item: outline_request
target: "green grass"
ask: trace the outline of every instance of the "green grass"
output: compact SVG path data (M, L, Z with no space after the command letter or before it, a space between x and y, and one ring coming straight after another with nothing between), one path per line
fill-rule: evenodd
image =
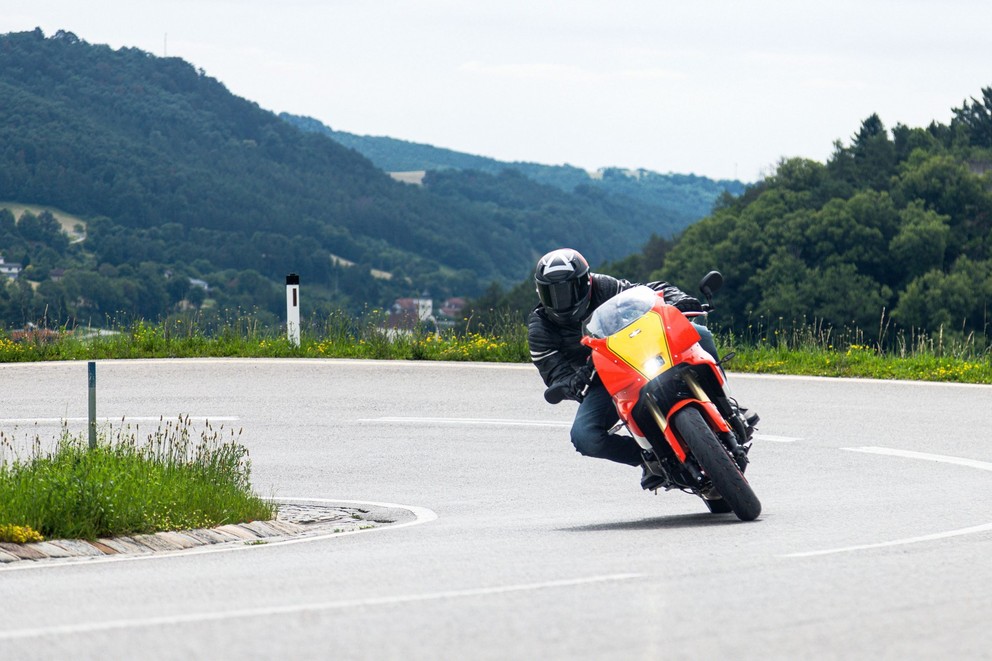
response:
M89 336L82 332L66 332L56 341L13 341L0 332L0 362L179 357L273 357L512 362L529 362L525 326L507 319L486 332L466 332L462 329L419 328L407 334L383 330L384 315L371 313L358 318L338 314L305 323L299 347L291 344L280 329L266 328L250 315L216 324L204 324L195 316L154 324L142 321L116 326L111 335ZM872 339L859 329L830 329L802 322L783 325L780 320L775 324L757 323L741 335L714 327L721 354L737 353L728 369L741 372L977 383L992 383L992 342L989 337L938 332L934 334L915 332L890 334L883 328Z
M423 329L410 333L389 332L381 327L383 316L372 313L359 319L337 315L305 325L299 346L292 345L281 331L263 328L250 317L229 320L219 325L200 325L196 318L176 319L154 325L142 320L117 326L108 334L94 335L83 330L65 331L57 341L14 341L0 331L0 362L185 357L258 357L353 358L418 360L465 360L507 362L523 362L529 360L525 328L508 324L491 333L461 333Z
M13 439L0 432L0 541L33 541L25 538L25 531L34 531L47 538L74 538L85 539L208 527L253 520L268 520L274 516L274 506L251 491L249 454L233 431L214 430L208 423L198 439L194 439L188 417L173 422L163 421L156 430L139 441L139 429L126 426L102 433L96 448L90 449L81 436L72 436L64 429L53 450L44 453L40 439L35 437L29 457L18 457Z
M860 329L833 329L803 322L784 325L749 327L745 334L717 333L717 338L723 352L735 351L736 356L727 369L742 372L884 379L992 384L992 344L989 337L958 333L945 333L941 328L934 334L918 331L890 333L883 327L872 338Z

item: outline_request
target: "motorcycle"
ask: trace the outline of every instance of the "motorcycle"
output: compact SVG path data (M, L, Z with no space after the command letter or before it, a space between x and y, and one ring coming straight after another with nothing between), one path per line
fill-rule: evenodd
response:
M751 429L729 393L721 364L734 356L730 353L721 363L699 346L700 335L687 317L713 312L712 295L724 284L722 274L712 270L699 284L706 300L701 313L683 312L665 302L660 293L642 285L621 292L598 307L584 324L582 343L591 348L591 367L612 397L620 419L613 431L624 426L642 448L648 480L645 489L677 489L700 496L711 513L733 513L744 522L758 518L762 505L744 475L748 462ZM546 400L555 404L563 399L563 389L555 383L545 393Z

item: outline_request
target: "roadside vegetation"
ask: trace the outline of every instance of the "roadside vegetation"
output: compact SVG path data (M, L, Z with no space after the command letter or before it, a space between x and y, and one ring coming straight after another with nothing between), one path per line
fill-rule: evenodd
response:
M804 322L784 324L780 320L767 326L761 322L747 326L744 333L715 331L722 353L733 351L737 354L727 366L730 371L776 374L992 384L992 337L939 331L935 334L916 331L898 332L890 336L883 327L873 335L856 328L837 329Z
M26 336L17 342L0 330L0 362L115 359L218 357L299 358L337 358L503 362L529 362L525 326L509 314L494 317L490 324L439 330L429 326L403 332L384 328L385 315L373 312L356 318L343 313L304 323L299 347L290 343L281 329L259 323L252 315L243 315L218 324L202 324L196 315L155 324L139 320L96 335L79 330L48 335ZM837 329L800 320L789 324L758 319L742 332L712 326L722 355L736 354L728 366L731 371L743 372L974 383L992 383L992 337L939 331L935 334L919 332L888 334L885 328L871 335L859 329Z
M212 526L274 517L274 506L251 491L248 452L233 431L205 429L196 441L188 419L178 419L142 436L136 426L105 430L96 448L65 430L48 453L36 437L26 458L19 456L16 448L26 446L0 431L0 542L22 543L54 538L95 538ZM299 347L290 343L281 329L264 325L248 314L219 324L203 323L195 316L154 324L140 320L96 334L82 331L30 334L15 340L0 330L0 362L191 357L324 358L506 362L529 362L525 327L508 315L476 330L420 328L406 333L383 328L384 315L372 312L358 319L343 314L305 323ZM814 323L769 323L759 318L742 333L713 327L722 356L734 355L727 368L739 372L992 384L992 358L989 337L938 332L888 335L883 327L873 338L857 328L837 330Z
M89 448L87 439L64 430L52 449L45 451L43 440L36 435L26 456L18 451L25 444L0 431L0 542L26 543L52 539L88 539L207 527L274 518L274 506L254 493L249 483L250 463L247 450L239 441L240 431L213 429L208 423L196 438L188 417L170 421L163 420L155 430L142 436L140 429L126 424L101 432L96 448Z

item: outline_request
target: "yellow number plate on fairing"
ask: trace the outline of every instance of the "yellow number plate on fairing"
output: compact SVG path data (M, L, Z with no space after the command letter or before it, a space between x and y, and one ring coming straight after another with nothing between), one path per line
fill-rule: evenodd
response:
M607 346L610 351L649 381L668 369L672 361L666 335L661 316L656 311L650 311L620 331L607 338Z

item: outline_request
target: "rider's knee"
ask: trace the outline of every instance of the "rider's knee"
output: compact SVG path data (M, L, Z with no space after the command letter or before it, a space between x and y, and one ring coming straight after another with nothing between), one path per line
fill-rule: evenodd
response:
M606 441L606 435L590 430L573 428L571 434L571 441L577 452L585 456L593 457L597 457L601 455Z

